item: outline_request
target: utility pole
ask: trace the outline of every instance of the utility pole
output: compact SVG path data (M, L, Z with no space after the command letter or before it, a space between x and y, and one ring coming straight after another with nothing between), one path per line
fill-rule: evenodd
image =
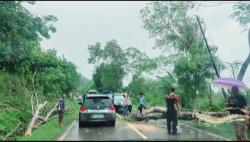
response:
M215 70L215 72L218 78L220 78L219 72L218 71L213 58L208 44L204 34L203 30L201 26L201 24L197 15L196 16L197 20L199 24L200 29L202 33L204 40L206 44L207 49L211 59L213 66ZM226 101L226 94L224 89L222 87L222 91L225 99Z

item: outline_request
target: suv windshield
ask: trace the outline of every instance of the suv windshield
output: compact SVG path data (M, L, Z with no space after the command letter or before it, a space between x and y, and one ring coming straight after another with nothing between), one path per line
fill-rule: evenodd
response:
M119 99L120 100L125 98L121 95L116 95L118 96L114 96L114 99Z
M106 97L90 97L86 99L85 104L86 108L89 109L108 109L112 103L110 99Z
M103 94L112 94L112 92L108 91L104 91Z
M97 92L93 91L91 91L87 94L97 94Z

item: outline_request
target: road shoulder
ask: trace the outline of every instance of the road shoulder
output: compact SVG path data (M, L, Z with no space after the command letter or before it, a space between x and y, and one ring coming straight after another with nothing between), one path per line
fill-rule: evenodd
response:
M72 129L76 122L76 120L74 120L65 130L57 139L56 141L63 141L66 136L70 131Z

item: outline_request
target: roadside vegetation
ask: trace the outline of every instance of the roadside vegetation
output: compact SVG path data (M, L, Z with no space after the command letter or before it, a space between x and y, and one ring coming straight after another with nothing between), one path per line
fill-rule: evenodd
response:
M240 80L245 77L245 73L250 62L250 53L243 62L236 61L232 63L225 63L221 61L217 53L218 47L212 44L210 39L207 39L209 47L207 47L201 32L205 27L205 23L202 17L187 14L195 7L200 5L195 2L175 1L157 1L152 3L141 9L140 13L144 28L147 30L151 38L155 39L155 48L170 52L162 52L163 54L157 57L153 58L148 57L145 53L140 51L135 47L121 47L116 39L111 39L102 46L98 41L88 47L90 56L88 59L89 63L94 65L95 69L92 80L88 80L76 71L77 66L70 61L63 57L58 56L56 50L52 49L45 50L41 48L40 42L50 38L51 34L55 33L57 28L52 25L58 20L54 15L49 15L41 17L33 14L24 7L22 3L36 4L32 1L28 2L16 1L0 1L0 91L0 140L54 140L77 115L79 107L75 101L71 100L71 97L85 94L90 89L95 89L101 92L105 90L110 90L114 92L126 92L132 97L133 109L137 109L137 98L140 92L144 92L146 100L147 106L165 106L165 96L169 93L171 88L175 87L178 95L180 96L180 105L181 109L185 109L201 111L223 111L225 107L225 102L228 92L224 93L220 90L214 91L211 85L211 81L217 77L224 69L232 70L232 76ZM64 120L65 127L61 129L57 127L57 119L53 119L36 129L34 129L33 136L23 137L26 128L33 115L34 111L33 107L45 101L49 101L42 113L45 114L57 103L59 96L64 94L70 106ZM248 33L248 42L250 48L250 31L249 27L250 19L250 4L246 2L236 2L233 6L234 11L231 15L232 19L239 23ZM218 133L230 138L231 128L225 124L214 127L197 126L196 123L183 121L183 123ZM250 104L250 92L243 92ZM127 86L124 86L123 81L128 78L130 81ZM199 26L197 18L202 22L202 30ZM16 127L20 122L20 125L14 132L10 134ZM211 61L215 61L214 65Z
M230 123L216 124L211 124L204 122L200 121L200 123L198 120L192 121L183 120L179 120L179 123L200 129L207 131L214 134L219 135L232 140L236 140L235 133L235 131L233 127ZM250 133L248 130L248 140L250 137Z
M242 81L250 61L247 57L243 62L236 61L231 63L226 63L220 60L217 54L218 46L211 44L211 39L207 39L208 47L203 37L202 31L204 32L205 23L201 17L189 14L195 7L199 5L199 2L152 2L140 11L142 23L144 27L148 32L151 38L155 39L155 48L170 52L166 52L155 58L150 58L145 53L140 51L134 47L121 47L116 39L108 40L104 46L97 42L89 47L89 63L95 65L95 72L93 76L94 88L101 92L106 89L114 91L126 91L132 98L135 105L140 92L144 92L148 105L153 106L157 105L161 106L165 106L164 98L170 91L170 87L175 87L178 95L180 96L180 106L185 109L208 111L223 111L225 107L225 101L229 94L227 90L223 93L220 89L215 92L211 83L224 69L231 70L232 76ZM231 14L232 20L235 20L247 30L250 31L247 26L250 23L249 16L249 3L243 2L236 2L232 7L234 11ZM127 86L122 85L124 79L129 79L131 80ZM242 93L248 98L249 91ZM200 28L198 20L201 22ZM249 31L248 37L250 37Z
M150 37L156 40L154 48L162 49L163 53L159 56L154 58L147 57L149 56L133 47L121 47L118 42L114 39L107 41L105 45L101 45L99 42L89 46L89 52L90 54L89 63L95 65L95 73L93 77L94 84L97 90L101 91L107 89L114 91L120 91L127 92L132 98L133 108L137 109L137 98L140 92L144 92L147 106L165 106L165 96L170 93L170 88L175 87L180 99L179 103L182 110L203 111L225 111L226 98L231 94L226 90L223 91L219 89L215 90L211 83L214 79L220 77L221 72L227 69L232 72L231 77L241 80L245 77L245 73L250 63L250 52L244 61L224 62L220 59L217 53L219 47L213 44L210 39L204 37L209 29L205 29L206 25L202 17L190 14L192 10L201 7L201 2L187 2L183 1L169 2L171 1L161 2L152 2L141 9L140 13L144 28L148 31ZM249 24L250 22L249 3L245 2L235 2L232 7L233 13L229 14L231 18L237 22L243 27L243 31L248 33L246 40L250 45L250 33ZM121 81L128 78L131 80L128 85L124 87ZM248 104L250 101L249 94L249 90L242 94L247 98ZM219 126L213 128L214 132L220 131L220 129L225 129ZM225 123L225 128L231 129ZM227 129L226 131L222 133L227 133Z
M63 57L59 57L54 49L45 50L41 48L40 43L41 40L49 39L52 33L56 32L56 28L52 24L58 20L55 16L49 15L41 17L31 14L23 5L23 3L33 4L36 2L6 1L0 1L0 42L0 90L1 88L0 97L0 140L15 140L15 137L24 135L25 130L35 110L35 106L47 100L48 102L41 114L46 114L57 102L60 95L64 94L67 99L74 94L82 91L86 88L79 88L80 83L85 79L76 71L76 66L65 58Z
M59 127L58 122L58 117L55 118L50 121L45 125L43 125L38 128L34 130L32 136L19 136L16 140L27 141L43 140L48 141L54 141L58 139L59 137L72 122L73 121L75 120L78 115L79 111L79 106L77 101L73 99L70 98L65 100L65 104L66 104L68 108L65 112L63 123L63 127Z

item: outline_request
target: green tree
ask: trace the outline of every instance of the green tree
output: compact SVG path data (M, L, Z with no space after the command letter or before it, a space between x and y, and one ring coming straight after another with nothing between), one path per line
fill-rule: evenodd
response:
M248 28L248 39L249 49L250 47L250 28L248 27L250 22L250 3L248 2L238 2L232 6L234 11L231 15L231 17L237 21L240 25L244 27L244 30L247 30ZM249 65L250 61L250 51L248 55L248 56L243 63L240 69L239 73L237 77L237 79L242 80Z
M125 74L124 68L127 63L126 55L122 49L118 44L116 40L112 40L107 42L103 49L101 47L100 43L96 43L95 45L90 45L88 49L89 49L90 57L88 58L89 62L96 65L96 70L94 76L93 74L93 79L95 83L97 89L100 91L107 89L114 91L115 91L122 88L122 80Z
M126 89L126 91L127 91L129 95L136 97L138 96L140 92L144 92L145 90L145 85L144 87L145 79L143 77L139 76L135 76L137 75L133 76L132 80L128 85Z
M154 70L157 69L158 65L156 59L152 59L148 57L145 53L140 51L136 48L132 47L128 48L127 48L125 52L126 56L125 56L128 62L127 63L125 66L125 71L127 75L132 75L130 76L135 77L142 76L142 73L149 73L149 72Z
M122 89L122 80L125 73L122 67L118 65L109 64L105 64L103 63L98 67L97 68L95 74L94 73L93 77L96 87L99 91L103 91L107 89L113 91L117 91Z
M174 49L177 55L173 54L167 58L160 58L156 60L162 59L174 65L173 68L173 75L177 80L177 85L181 95L183 103L181 104L187 104L184 102L189 102L190 108L192 103L192 102L196 97L198 93L196 92L203 92L208 89L207 82L208 79L212 79L215 75L212 64L203 39L198 23L195 18L187 14L192 8L194 2L178 1L170 1L166 2L153 2L149 4L143 9L141 11L141 18L144 24L144 28L149 31L149 33L152 38L156 38L156 48L170 48ZM220 63L219 59L215 55L218 47L211 47L212 55L216 62L216 65ZM171 56L172 60L169 59ZM186 101L183 99L187 99Z
M168 1L162 2L158 1L160 2L153 2L149 4L143 9L141 11L141 18L144 24L144 28L149 31L150 37L152 37L156 38L156 47L158 48L162 48L162 47L166 48L170 47L171 48L177 49L180 51L185 51L187 54L187 50L188 50L190 45L194 39L197 32L193 32L193 29L198 26L197 25L194 18L187 16L187 12L190 8L191 10L192 2L178 1Z
M44 38L50 38L50 32L56 32L56 28L51 24L57 20L57 18L51 15L40 17L32 15L27 9L22 6L22 2L11 1L5 2L7 1L0 1L0 21L1 19L0 26L0 56L1 54L0 63L1 68L4 68L10 71L14 70L17 64L18 64L23 60L25 60L27 54L29 54L29 50L34 47L38 47L40 41Z
M42 39L49 39L51 33L56 32L56 30L52 23L58 19L51 15L42 17L34 15L21 5L25 2L17 1L0 1L0 70L0 86L1 90L0 97L0 104L1 108L0 117L1 124L0 125L0 139L16 127L15 125L20 121L22 122L21 128L18 129L12 136L22 135L27 123L30 119L32 112L31 101L35 95L36 99L35 103L39 103L48 99L48 107L51 107L57 100L59 95L62 93L68 94L72 92L75 92L80 84L79 80L81 76L77 72L74 64L64 58L58 57L56 51L51 49L45 50L40 47L40 43ZM45 109L42 113L46 113L49 109ZM34 4L33 1L27 3Z
M89 45L88 49L89 49L90 56L88 59L89 63L99 65L97 64L103 63L108 64L123 65L127 63L127 62L124 51L122 49L118 44L116 40L113 39L113 40L107 42L103 49L101 48L101 44L99 43L94 44L96 45Z

